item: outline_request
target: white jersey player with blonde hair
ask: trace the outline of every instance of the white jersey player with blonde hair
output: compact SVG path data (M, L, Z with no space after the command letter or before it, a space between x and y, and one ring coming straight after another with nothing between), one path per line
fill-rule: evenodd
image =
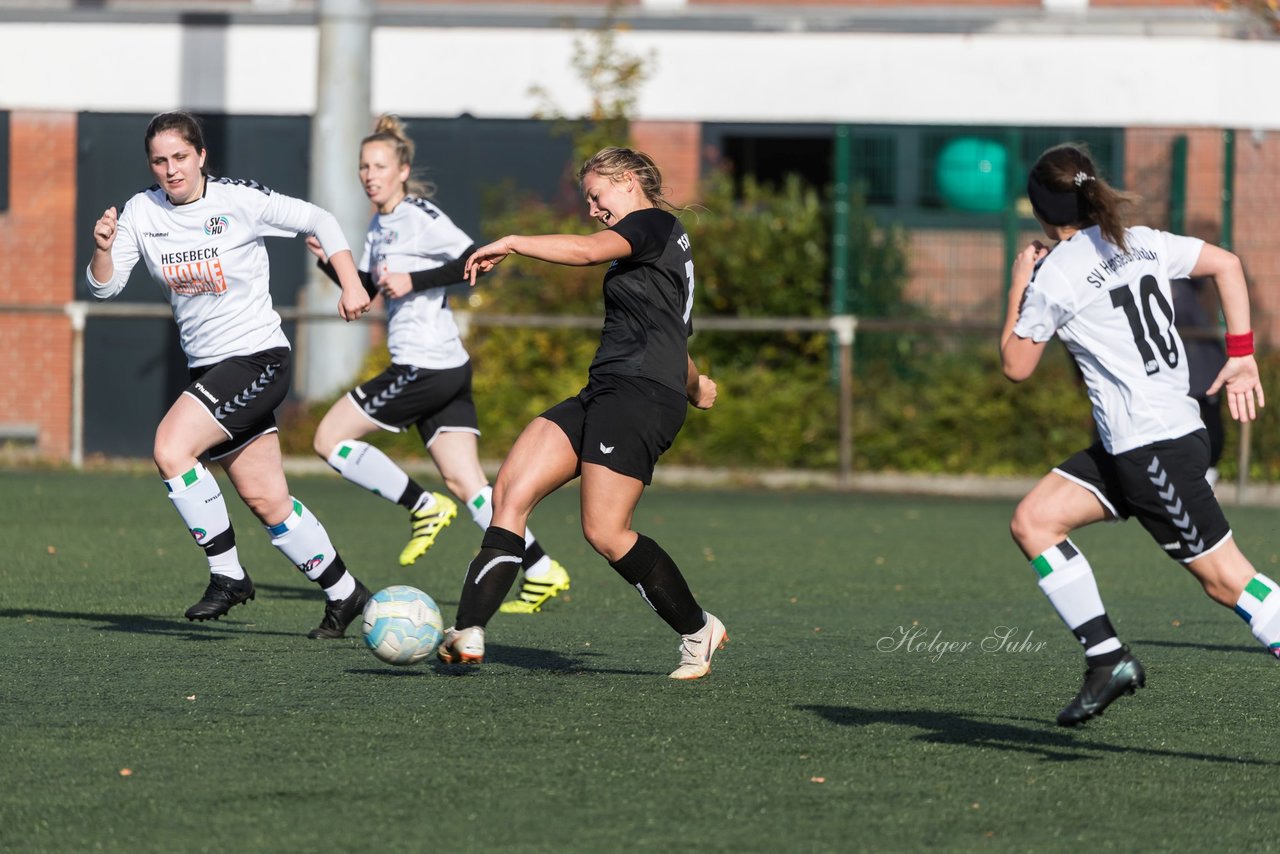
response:
M369 298L361 286L346 239L333 215L307 202L279 194L255 182L210 177L206 171L207 152L199 122L187 112L155 115L145 132L144 145L156 185L131 197L119 212L109 207L93 227L94 251L85 276L92 294L102 300L121 294L136 263L142 259L171 304L192 381L161 420L154 440L154 460L174 505L208 560L210 578L203 597L185 612L188 620L218 619L235 606L256 598L255 588L239 559L234 532L218 482L201 460L219 461L238 494L267 530L272 543L323 592L327 602L321 624L307 634L312 638L340 638L369 598L369 591L349 572L318 519L288 491L273 411L287 395L291 371L291 350L271 301L269 266L264 237L313 234L329 253L343 285L338 314L349 322L368 312Z
M486 530L492 519L492 490L478 458L478 418L472 395L472 367L448 303L447 286L462 282L464 261L476 246L427 195L427 189L412 177L414 146L397 117L382 116L373 134L362 140L359 163L360 180L375 209L366 236L358 273L370 297L381 293L387 303L389 368L337 400L317 427L313 450L349 481L404 507L410 516L411 537L399 556L401 565L412 565L433 545L440 531L458 514L455 502L445 495L426 490L384 453L360 439L378 429L397 433L415 426L450 492L464 502L476 524ZM549 558L530 530L525 532L524 578L519 597L501 605L505 613L535 613L549 600L569 588L569 575L560 563ZM324 271L338 281L321 239L307 241Z
M1085 650L1086 672L1080 692L1058 715L1058 724L1072 726L1101 714L1111 702L1145 684L1144 668L1119 639L1102 603L1090 564L1068 534L1093 522L1135 517L1168 555L1186 566L1213 600L1233 609L1249 624L1256 638L1280 657L1280 595L1276 582L1257 571L1239 549L1205 475L1209 464L1209 441L1195 400L1190 396L1186 350L1176 328L1170 280L1204 275L1215 279L1226 323L1227 361L1207 393L1223 392L1234 419L1251 421L1265 401L1253 352L1249 299L1242 267L1235 254L1202 241L1139 226L1125 227L1119 212L1131 199L1105 183L1084 147L1064 144L1045 151L1029 174L1027 191L1036 217L1054 247L1035 242L1017 255L1000 347L1006 377L1018 383L1033 374L1048 340L1057 335L1081 369L1093 408L1100 441L1057 466L1017 505L1010 531L1038 576L1041 589Z

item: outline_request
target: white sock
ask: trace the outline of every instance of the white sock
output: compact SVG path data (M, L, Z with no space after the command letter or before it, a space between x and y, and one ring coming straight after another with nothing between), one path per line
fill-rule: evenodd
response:
M526 579L531 580L537 580L548 575L551 569L551 560L549 556L544 553L535 563L523 569Z
M243 579L245 575L238 558L234 535L225 502L216 478L198 461L191 470L177 477L163 481L169 492L169 498L179 513L196 542L205 552L211 573L222 575L235 579Z
M487 483L482 489L467 501L467 506L476 525L486 531L492 522L492 487Z
M492 523L492 486L487 484L479 492L467 501L467 506L470 511L475 524L483 530L487 530ZM537 561L530 566L523 569L526 579L537 579L547 575L551 568L551 559L544 554ZM526 525L525 540L526 548L531 546L537 541L530 528Z
M1122 643L1113 635L1091 642L1076 630L1099 618L1109 627L1109 621L1105 621L1105 611L1090 564L1068 539L1049 549L1031 562L1040 579L1038 584L1063 621L1085 648L1086 657L1121 649Z
M408 475L380 450L364 442L353 440L343 440L337 444L327 460L328 464L341 474L344 478L392 502L398 502L409 483Z
M271 542L310 580L321 586L327 599L334 601L347 598L355 589L355 580L347 570L321 523L307 508L294 498L291 514L281 523L265 527L271 537Z
M1274 654L1280 657L1280 595L1275 581L1260 573L1255 575L1245 587L1234 609L1250 626L1255 637Z

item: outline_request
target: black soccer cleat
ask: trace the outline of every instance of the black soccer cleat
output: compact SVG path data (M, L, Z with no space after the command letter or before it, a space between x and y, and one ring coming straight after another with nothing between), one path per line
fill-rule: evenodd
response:
M1145 685L1145 672L1140 662L1130 654L1126 646L1122 657L1115 665L1091 667L1085 673L1083 686L1073 701L1058 714L1057 723L1062 726L1075 726L1101 714L1114 701L1124 694L1131 694Z
M307 637L313 639L333 639L343 637L348 626L361 614L372 593L357 579L355 591L345 599L326 602L325 612L320 625L308 633Z
M185 611L186 619L193 621L202 621L212 619L217 619L225 614L233 607L255 598L255 588L247 573L243 579L234 579L215 573L210 576L209 583L201 599Z

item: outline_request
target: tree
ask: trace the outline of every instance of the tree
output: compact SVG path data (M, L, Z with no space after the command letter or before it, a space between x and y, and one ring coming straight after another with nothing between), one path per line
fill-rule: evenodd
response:
M590 93L590 106L587 114L575 119L567 117L554 102L545 88L540 85L533 85L529 91L543 103L535 117L553 119L557 124L557 131L572 138L576 163L581 163L606 146L626 144L629 137L629 124L641 86L649 76L649 67L655 60L654 55L636 56L618 48L618 33L626 27L619 19L621 0L611 0L598 26L584 35L575 36L571 65Z

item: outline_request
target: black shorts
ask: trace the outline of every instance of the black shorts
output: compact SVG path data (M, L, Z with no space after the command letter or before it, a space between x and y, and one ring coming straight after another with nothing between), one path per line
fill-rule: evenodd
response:
M468 362L458 367L438 370L395 364L374 378L354 388L347 396L376 426L391 432L402 432L412 425L416 426L426 446L430 446L440 432L468 432L479 435L478 418L472 395L472 364Z
M579 394L560 403L545 412L540 416L554 422L567 435L581 462L598 464L649 485L658 458L670 447L684 422L688 404L687 396L654 381L639 377L609 374L590 378L588 385Z
M285 400L290 386L292 365L290 348L279 347L244 356L234 357L212 365L191 369L190 376L192 382L183 392L204 405L229 438L206 452L212 461L234 453L259 436L277 430L274 410Z
M1202 429L1178 438L1159 442L1112 456L1098 443L1074 455L1053 471L1081 485L1095 494L1113 516L1120 520L1134 516L1170 556L1185 564L1213 550L1231 535L1230 527L1205 476L1209 458L1209 442L1206 430Z

